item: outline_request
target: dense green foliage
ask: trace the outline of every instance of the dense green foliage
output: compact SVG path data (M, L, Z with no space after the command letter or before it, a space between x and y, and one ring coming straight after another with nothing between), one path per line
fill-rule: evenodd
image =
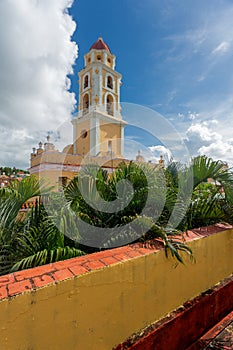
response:
M65 259L98 250L126 244L138 240L142 241L158 238L163 240L166 254L170 254L183 263L183 250L191 257L192 253L183 240L178 240L174 236L194 227L206 226L222 221L233 223L233 173L220 161L215 161L204 156L196 157L187 165L172 162L164 169L146 164L124 163L111 175L95 166L87 166L64 188L64 192L51 194L51 190L33 177L26 178L19 183L14 181L10 187L0 189L0 270L1 274ZM43 204L37 203L36 207L30 209L25 217L18 217L19 210L27 200L39 195L46 199ZM211 183L207 182L211 178Z
M30 210L25 217L20 216L19 212L23 204L28 200L33 197L45 194L51 190L45 186L43 182L37 180L32 176L22 180L21 182L16 181L12 183L10 187L0 189L0 274L5 274L14 271L37 266L85 254L73 245L66 245L66 239L53 222L48 216L42 204L37 203L35 207Z
M6 167L0 167L0 174L6 173L5 174L5 175L10 176L10 175L14 175L20 172L20 173L29 174L29 172L27 170L19 169L15 167L10 167L4 166Z

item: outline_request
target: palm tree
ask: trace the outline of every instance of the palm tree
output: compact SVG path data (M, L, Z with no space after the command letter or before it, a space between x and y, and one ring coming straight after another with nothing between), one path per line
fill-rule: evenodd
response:
M183 251L192 257L192 253L183 240L179 240L175 237L188 229L207 225L222 221L233 222L233 173L220 161L215 161L205 156L194 157L189 164L184 164L171 162L166 169L143 164L136 164L132 162L128 164L122 163L114 173L109 175L104 170L92 165L84 168L64 189L65 205L61 193L51 193L45 208L43 204L37 203L35 207L29 210L25 218L19 219L18 213L23 204L29 199L40 195L44 196L50 191L45 184L32 176L25 179L20 183L14 182L11 187L0 189L0 274L36 266L81 255L88 252L124 245L130 242L159 238L163 240L166 256L170 252L178 261L183 262L180 252ZM209 178L213 179L213 184L207 184ZM219 191L219 187L224 189L223 195Z
M96 170L93 174L93 168L86 170L77 177L73 179L65 189L65 195L68 203L68 207L76 214L79 220L78 227L81 243L94 246L100 249L123 245L134 241L157 237L162 238L167 252L169 250L179 261L183 261L177 250L184 250L191 255L190 249L181 242L172 240L172 235L180 233L175 229L167 229L167 218L165 216L171 214L171 206L174 206L177 190L174 195L171 191L166 195L167 185L164 174L164 170L159 167L152 167L146 164L141 165L131 162L128 165L123 162L115 172L107 177L103 175L102 170ZM89 224L89 229L83 224L84 229L81 228L83 222ZM164 203L166 208L162 210Z
M33 197L46 194L50 189L42 182L32 176L22 180L20 183L14 181L11 187L0 190L0 240L1 244L0 251L0 274L4 274L15 271L65 259L85 254L74 245L66 245L66 240L63 233L60 232L52 220L48 216L42 204L37 201L35 207L30 209L25 218L19 217L19 211L23 204L29 199Z
M220 161L215 161L212 159L205 156L199 156L192 159L188 172L193 174L192 195L188 209L183 222L185 230L195 227L205 226L222 221L228 221L232 220L233 190L233 172L228 168L224 162ZM208 184L209 179L213 183Z

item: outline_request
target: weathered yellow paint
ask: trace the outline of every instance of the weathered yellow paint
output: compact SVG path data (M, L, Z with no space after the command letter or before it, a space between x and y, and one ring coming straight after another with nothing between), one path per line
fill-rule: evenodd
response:
M35 156L32 160L31 158L31 167L35 167L36 166L45 163L50 164L65 164L66 162L73 165L78 164L82 161L82 157L68 153L67 154L62 152L44 152L39 155Z
M81 155L85 155L90 152L90 120L84 120L76 126L76 153ZM84 138L83 139L82 134L85 130L87 132L87 136Z
M232 255L233 245L233 230L227 230L210 236L192 241L187 244L193 249L196 260L196 264L187 262L185 266L180 265L174 269L174 261L165 259L164 250L114 265L53 285L20 295L10 300L3 300L0 304L0 327L1 331L0 350L45 350L109 350L134 332L157 320L189 299L198 295L232 273L233 261Z
M111 123L113 124L101 122L100 123L100 143L101 151L104 152L108 152L108 141L112 141L112 151L115 157L121 156L120 150L121 144L121 126L118 124Z

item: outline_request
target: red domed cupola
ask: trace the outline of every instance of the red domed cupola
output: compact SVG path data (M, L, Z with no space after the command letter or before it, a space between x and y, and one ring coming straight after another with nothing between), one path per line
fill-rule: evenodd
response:
M108 46L104 41L102 38L103 37L99 37L97 41L91 46L90 50L94 49L97 50L107 50L110 54L111 52Z

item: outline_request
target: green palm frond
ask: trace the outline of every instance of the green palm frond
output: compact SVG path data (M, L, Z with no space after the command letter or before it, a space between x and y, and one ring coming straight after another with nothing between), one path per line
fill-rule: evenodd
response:
M55 249L51 250L45 249L41 251L39 251L31 255L27 256L16 262L15 262L13 266L11 267L10 272L14 272L20 270L31 268L38 266L63 260L83 255L85 254L80 250L73 247L66 246L64 247L59 247Z
M21 182L15 181L12 182L11 187L8 188L7 191L0 191L0 227L3 229L9 228L14 226L15 222L16 222L19 211L24 203L30 199L38 196L45 193L51 189L50 187L47 187L44 181L36 179L33 175L22 180Z
M215 161L211 158L209 158L205 156L199 156L192 159L190 169L192 169L193 175L193 186L194 188L203 182L207 182L208 179L212 179L217 180L221 179L224 175L223 174L226 176L227 173L225 169L225 165L226 164L221 161Z

